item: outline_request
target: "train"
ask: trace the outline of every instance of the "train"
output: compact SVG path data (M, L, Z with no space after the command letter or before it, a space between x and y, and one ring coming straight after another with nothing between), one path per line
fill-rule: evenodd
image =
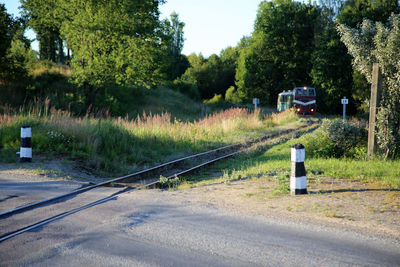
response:
M277 109L278 113L288 109L293 108L297 114L304 115L316 115L316 111L317 107L316 102L316 89L312 87L303 86L305 87L296 87L290 91L285 91L278 94Z

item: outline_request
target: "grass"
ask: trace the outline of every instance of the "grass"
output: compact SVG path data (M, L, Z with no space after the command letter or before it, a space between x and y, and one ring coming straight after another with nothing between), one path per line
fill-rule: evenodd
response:
M87 116L78 118L74 117L68 112L56 110L47 102L43 105L36 105L17 114L0 114L0 161L7 162L16 162L15 152L19 150L20 144L20 126L25 125L32 126L32 138L33 154L40 154L50 157L68 158L80 161L80 164L93 171L102 174L115 175L122 174L182 156L203 151L223 145L237 142L261 135L279 125L281 120L288 119L284 116L271 118L264 118L257 112L250 112L246 109L234 108L209 115L203 119L186 122L171 118L170 113L154 114L148 114L144 113L134 119L124 118L108 118L104 119Z
M142 94L132 106L129 113L129 117L135 118L144 114L162 114L167 113L171 114L171 118L175 118L179 121L194 121L198 119L201 115L201 103L195 101L185 95L170 89L163 87L161 88L145 90L142 93Z
M386 161L377 159L368 161L359 159L339 158L306 158L305 165L307 172L307 178L312 178L319 181L325 177L339 179L350 179L365 182L377 182L383 186L395 189L400 189L400 160ZM274 177L277 181L277 187L272 190L272 194L288 194L288 184L291 167L290 158L290 147L304 139L302 137L279 144L273 147L264 153L251 153L247 155L240 156L234 159L230 159L214 165L214 172L218 172L218 170L225 170L231 180L237 177L245 177L257 179ZM200 174L199 176L189 177L189 182L194 186L208 183L206 176ZM213 177L209 182L216 181ZM229 172L230 168L236 171ZM222 179L217 177L216 179Z

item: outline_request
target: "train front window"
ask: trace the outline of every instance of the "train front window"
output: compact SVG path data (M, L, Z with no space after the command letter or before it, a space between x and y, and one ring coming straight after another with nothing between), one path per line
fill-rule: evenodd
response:
M315 89L313 88L309 88L308 91L308 95L311 96L315 96Z

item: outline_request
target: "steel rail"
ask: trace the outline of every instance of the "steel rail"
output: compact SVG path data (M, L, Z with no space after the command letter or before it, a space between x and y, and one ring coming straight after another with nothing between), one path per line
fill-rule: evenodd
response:
M131 188L127 187L119 192L115 193L110 196L104 198L85 205L59 214L30 225L14 231L4 234L0 236L0 243L6 240L26 232L45 225L57 220L78 212L89 208L100 204L104 203L113 199L116 199L117 195L124 193L131 190L137 190L139 188Z
M0 243L6 240L28 231L32 230L57 220L94 206L104 203L110 200L114 199L119 195L126 192L134 190L139 190L140 188L153 187L160 182L155 180L154 182L150 182L141 186L133 187L129 187L129 186L122 190L102 199L93 202L85 205L59 214L30 225L8 233L4 234L0 236ZM236 155L245 151L245 148L213 159L212 159L190 168L176 173L167 177L167 179L171 179L175 177L184 175L190 173L203 167L212 164L216 162ZM74 191L66 194L42 201L37 202L33 203L37 206L46 202L53 201L62 197L68 196L73 194L77 192L84 192L97 187L116 181L123 179L130 178L132 175L125 176L114 179L95 185L90 188L86 188ZM223 149L220 148L212 150L187 157L185 158L193 158L199 155L204 155L209 153L212 151L214 152ZM159 166L166 166L171 164L165 163L163 164L147 170L152 170L162 168ZM183 160L182 159L171 161L171 162L175 163ZM229 145L224 148L229 147L235 146L242 144L237 144L233 145ZM146 170L137 173L133 175L146 172ZM258 140L263 140L263 138Z
M47 203L50 203L70 196L77 195L96 188L108 185L114 183L122 182L124 180L128 179L154 171L190 159L217 152L223 150L236 146L241 144L233 144L208 151L192 155L182 158L171 161L148 169L142 170L138 172L124 176L119 177L96 184L92 185L82 188L60 195L46 199L35 202L30 203L4 212L0 213L0 219L6 218L12 215L20 213L24 211L29 210Z
M131 188L133 187L128 187L120 191L102 199L93 202L77 208L64 212L59 214L22 228L2 235L0 237L0 243L6 240L26 232L45 225L60 219L78 212L100 204L104 203L117 197L117 195L133 190L139 190L141 187ZM205 162L198 165L177 173L170 176L166 178L169 179L182 175L187 174L203 167L211 164L218 161L226 158L231 157L240 153L244 150L240 150ZM151 182L142 186L142 187L151 187L160 182L157 181L155 182Z
M273 133L251 140L240 143L233 144L210 150L185 157L167 162L151 168L139 171L135 173L119 177L99 183L94 185L90 185L86 187L74 190L70 192L35 202L20 206L10 210L0 213L0 220L22 212L33 209L45 204L51 203L57 200L80 194L99 187L106 186L113 183L120 183L127 179L131 179L135 177L139 177L141 175L147 174L153 171L182 162L189 159L198 158L202 156L207 155L221 151L230 149L235 147L239 147L254 143L283 134L287 134L291 132L297 131L309 126L310 125L306 125L301 127L294 130L286 130L280 131Z

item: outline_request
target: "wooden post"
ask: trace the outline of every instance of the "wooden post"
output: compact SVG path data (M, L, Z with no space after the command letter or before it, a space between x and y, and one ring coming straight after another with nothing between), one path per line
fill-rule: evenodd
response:
M368 140L368 158L372 158L376 152L377 148L376 139L375 129L376 125L376 112L379 105L382 88L382 79L378 64L374 63L373 65L372 76L371 90L370 105L369 123Z

